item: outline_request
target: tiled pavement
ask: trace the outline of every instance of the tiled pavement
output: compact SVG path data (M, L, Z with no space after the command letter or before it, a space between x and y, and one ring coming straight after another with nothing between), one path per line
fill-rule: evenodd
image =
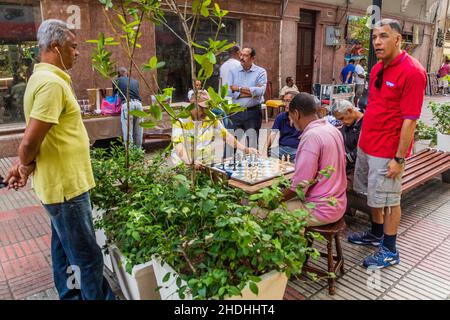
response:
M369 221L366 215L358 212L356 217L346 217L347 229L342 240L343 251L345 260L345 274L337 280L336 295L329 297L326 281L313 282L304 277L297 280L290 281L289 286L305 299L319 300L330 299L344 300L351 299L365 300L419 299L450 299L450 185L442 183L438 178L433 181L410 193L405 198L403 204L404 209L398 236L401 264L381 271L368 271L360 264L365 256L376 249L369 247L364 247L352 245L345 240L347 234L352 231L360 231L369 226ZM326 269L325 259L312 263ZM324 244L316 244L317 248L325 250Z
M366 255L374 251L371 247L354 246L347 242L344 234L342 241L346 274L338 279L336 295L329 297L326 280L314 282L304 277L290 281L284 299L302 300L307 299L317 300L330 299L357 300L372 299L450 299L450 222L450 186L437 178L408 194L403 201L404 210L399 231L398 243L401 255L401 264L384 270L378 273L369 273L361 266L361 262ZM49 220L29 186L23 190L16 192L0 189L0 299L58 299L53 286L50 255L50 235ZM347 226L346 234L351 231L363 230L369 226L368 216L358 212L355 216L346 218ZM0 159L0 174L4 175L11 164L12 159ZM325 268L325 260L312 263ZM323 250L323 244L317 243L314 245Z
M350 245L343 236L342 242L344 254L346 274L337 280L337 294L330 297L327 292L327 284L325 280L314 282L303 277L290 281L284 299L302 300L307 299L317 300L328 299L350 300L377 299L450 299L450 222L450 185L442 183L438 178L434 180L408 194L403 201L403 214L399 231L398 243L401 255L401 264L377 273L369 273L361 266L361 262L366 255L374 251L372 248ZM0 299L38 299L51 300L58 299L53 283L51 271L49 219L30 187L17 192L0 189ZM348 227L346 232L363 230L369 226L368 216L362 213L345 219ZM5 176L14 159L0 159L0 174ZM424 109L423 118L427 123L431 118L429 110ZM114 278L107 275L114 289L116 289ZM324 262L318 261L313 263L324 268ZM316 244L319 248L324 249L322 244Z

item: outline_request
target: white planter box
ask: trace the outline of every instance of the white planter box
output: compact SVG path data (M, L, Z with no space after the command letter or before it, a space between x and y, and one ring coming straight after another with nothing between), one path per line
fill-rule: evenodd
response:
M131 275L125 271L125 259L116 246L110 246L109 250L114 271L117 277L122 292L127 300L160 300L161 298L160 293L155 290L158 286L155 275L155 270L154 266L155 260L142 264L134 266Z
M438 132L437 135L437 149L442 150L448 152L450 152L450 135L444 134Z
M116 246L111 246L109 249L111 256L113 267L119 281L120 286L125 297L129 300L181 300L177 292L176 278L173 275L176 272L167 264L162 264L160 260L154 259L146 263L134 266L131 275L126 272L125 267L125 259ZM285 274L279 272L273 271L261 276L262 280L256 283L259 289L259 294L255 295L247 286L242 292L242 296L234 296L224 299L228 300L282 300L284 295L288 280ZM164 277L169 271L172 275L167 282L162 281ZM184 300L192 300L192 296L187 293ZM158 291L154 290L158 287L162 287ZM184 280L181 284L185 285Z
M287 286L288 279L285 273L274 271L272 271L261 276L261 281L256 284L259 290L259 294L255 295L250 289L248 284L242 292L242 296L233 296L224 300L282 300Z
M105 233L103 229L100 229L95 231L96 240L101 249L106 243L106 237ZM105 253L103 249L102 252L104 260L104 264L108 269L109 271L113 272L113 269L110 255ZM102 215L104 211L98 209L94 207L92 211L92 215L94 220L101 218Z

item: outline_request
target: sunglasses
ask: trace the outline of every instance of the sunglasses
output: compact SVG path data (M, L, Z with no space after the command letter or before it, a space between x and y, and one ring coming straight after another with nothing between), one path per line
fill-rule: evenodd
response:
M375 82L375 86L377 89L381 89L383 81L384 68L382 68L377 74L377 78Z

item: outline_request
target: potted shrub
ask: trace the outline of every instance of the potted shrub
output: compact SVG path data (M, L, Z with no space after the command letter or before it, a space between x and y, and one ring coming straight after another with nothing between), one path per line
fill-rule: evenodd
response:
M289 212L278 204L282 189L277 185L264 191L264 199L271 209L264 220L250 213L257 203L241 204L244 195L241 190L228 187L226 183L219 183L203 172L197 174L195 188L190 184L191 168L183 166L167 168L164 155L157 155L152 160L144 161L143 152L133 151L130 163L128 190L116 186L118 181L124 181L127 171L120 169L124 161L123 146L115 146L110 155L101 150L93 153L93 167L97 185L92 194L92 201L100 209L105 211L101 220L97 221L97 227L104 229L109 242L116 246L112 250L120 253L115 261L116 267L122 264L127 272L132 275L137 273L136 266L147 268L147 273L160 290L160 298L167 299L220 299L240 297L241 293L250 294L247 298L266 297L260 290L265 286L259 282L272 278L276 286L281 279L281 292L274 295L274 287L269 287L270 299L282 298L288 277L299 274L307 255L317 255L317 251L308 247L304 234L306 211Z
M432 102L431 101L429 105L432 111L434 124L437 131L437 148L445 151L450 152L450 102L440 103Z
M419 120L416 127L414 139L415 143L419 141L422 141L430 147L436 145L437 133L436 127L427 125L426 123L420 120Z

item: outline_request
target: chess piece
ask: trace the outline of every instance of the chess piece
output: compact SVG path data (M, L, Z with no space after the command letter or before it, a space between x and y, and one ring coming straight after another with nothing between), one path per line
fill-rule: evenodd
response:
M284 172L286 169L286 158L284 154L282 157L280 168L281 172Z
M288 153L287 158L287 162L289 162L290 164L291 160L291 157Z

